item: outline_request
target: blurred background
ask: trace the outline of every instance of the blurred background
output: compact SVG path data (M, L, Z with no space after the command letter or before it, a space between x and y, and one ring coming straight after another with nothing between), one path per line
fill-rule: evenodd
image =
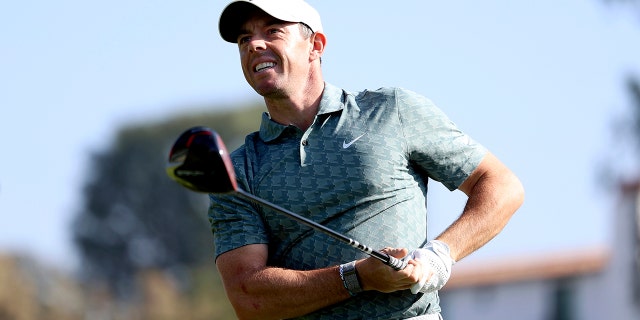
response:
M207 197L187 192L166 177L164 167L169 147L184 128L204 124L218 130L231 150L241 144L245 134L257 130L264 107L261 98L246 84L240 68L236 46L220 40L216 22L227 1L162 2L146 0L122 1L28 0L0 2L0 303L0 319L233 319L213 262L213 244L206 216ZM528 198L503 233L467 260L483 261L513 256L536 255L593 246L610 246L617 185L637 179L640 96L640 4L639 0L495 1L330 1L308 0L321 14L328 42L322 64L326 81L352 91L395 85L416 91L433 100L457 125L486 146L522 178ZM433 183L429 194L430 232L434 237L456 218L464 205L464 196Z

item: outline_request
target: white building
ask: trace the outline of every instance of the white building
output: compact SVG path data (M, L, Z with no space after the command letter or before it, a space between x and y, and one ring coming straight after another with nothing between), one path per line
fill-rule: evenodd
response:
M501 261L460 263L454 266L452 277L441 293L441 303L445 320L601 320L640 320L640 182L632 184L626 184L621 187L621 196L616 211L612 244L607 248L592 247L572 251L533 257L505 259Z

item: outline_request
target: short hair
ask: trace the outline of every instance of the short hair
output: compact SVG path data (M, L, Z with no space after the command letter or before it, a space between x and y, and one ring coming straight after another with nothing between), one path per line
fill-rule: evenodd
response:
M300 31L302 35L305 39L309 39L314 33L314 32L311 27L306 24L302 22L300 22L298 23ZM320 63L322 63L322 57L320 57Z
M301 34L303 35L306 40L314 34L314 32L311 28L311 27L306 24L302 22L300 22L298 23L300 30Z

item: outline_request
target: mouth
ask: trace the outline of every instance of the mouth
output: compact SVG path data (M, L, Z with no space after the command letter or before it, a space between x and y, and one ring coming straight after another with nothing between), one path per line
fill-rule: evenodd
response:
M264 63L260 63L254 67L254 71L257 72L272 68L276 65L274 62L262 62Z

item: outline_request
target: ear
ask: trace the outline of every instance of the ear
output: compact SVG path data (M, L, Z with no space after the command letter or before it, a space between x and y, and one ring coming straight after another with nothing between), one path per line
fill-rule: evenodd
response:
M312 46L310 54L310 59L313 60L320 59L324 51L326 44L326 36L321 32L315 32L311 37L310 41L312 42Z

